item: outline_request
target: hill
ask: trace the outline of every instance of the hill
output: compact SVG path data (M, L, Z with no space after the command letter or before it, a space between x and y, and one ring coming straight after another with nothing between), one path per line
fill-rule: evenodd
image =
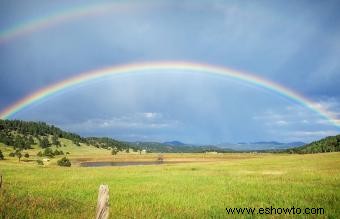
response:
M306 153L333 152L340 151L340 135L328 137L305 145L301 142L282 143L273 141L265 141L249 143L228 143L216 145L208 145L202 146L186 144L178 141L171 141L162 143L156 142L125 142L106 137L83 137L77 134L61 130L60 128L42 122L38 122L15 120L0 120L0 142L7 146L11 146L16 150L26 150L35 147L47 148L51 146L61 147L65 139L69 141L74 145L78 146L83 145L92 146L98 148L111 149L115 148L119 151L129 151L130 148L136 151L146 150L147 152L162 153L198 153L214 151L223 153L226 152L243 152L248 151L271 152Z
M298 153L302 154L313 153L334 152L340 151L340 135L335 135L337 136L330 136L303 146L287 149L286 152L291 153Z
M115 148L119 151L129 151L130 148L134 151L145 150L149 152L162 153L197 153L213 151L224 152L229 152L229 149L224 149L214 146L201 146L189 145L176 141L162 143L156 142L125 142L106 137L83 137L74 133L64 131L57 127L43 122L37 122L17 120L0 120L0 142L7 146L11 146L16 150L24 150L31 149L35 147L46 148L52 146L61 147L65 139L71 141L72 144L78 146L84 144L88 146L92 146L98 148L110 149Z
M130 149L131 145L109 138L103 138L91 137L85 138L73 133L64 131L59 128L52 125L49 125L43 122L37 122L17 120L0 120L0 142L7 146L11 146L17 150L24 150L33 148L35 146L39 146L42 148L46 148L52 146L62 146L61 139L69 140L75 145L80 146L81 143L89 146L93 146L99 148L106 148L104 149L116 148L121 151Z
M168 141L170 142L166 142L162 143L165 145L174 146L180 146L187 145L179 141Z

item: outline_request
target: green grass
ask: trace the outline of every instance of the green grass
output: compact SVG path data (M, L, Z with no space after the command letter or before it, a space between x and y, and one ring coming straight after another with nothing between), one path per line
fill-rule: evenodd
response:
M33 162L19 162L13 158L0 162L0 173L4 178L4 184L0 192L0 218L94 218L99 184L108 184L110 191L110 218L231 218L225 211L225 207L298 207L302 208L321 207L325 209L325 215L318 215L322 218L340 218L340 153L333 153L302 155L272 154L231 154L215 155L193 154L164 154L165 160L188 160L197 162L167 165L87 168L77 166L81 160L113 160L110 151L83 146L79 147L68 145L64 151L71 151L70 158L73 164L71 168L56 167L55 162L59 157L52 160L50 165L42 167ZM153 160L157 159L157 154L138 155L132 154L119 154L114 160ZM262 217L284 217L284 215L265 215ZM30 150L33 156L39 149ZM245 214L243 217L252 218ZM10 152L6 150L5 155ZM3 151L4 147L0 146Z

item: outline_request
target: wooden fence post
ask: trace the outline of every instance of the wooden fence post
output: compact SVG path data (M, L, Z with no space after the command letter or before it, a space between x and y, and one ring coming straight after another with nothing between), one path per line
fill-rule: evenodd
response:
M98 198L97 208L96 215L96 219L108 219L109 215L109 189L107 185L100 185L99 189Z
M0 189L2 186L2 182L3 180L2 175L0 175Z

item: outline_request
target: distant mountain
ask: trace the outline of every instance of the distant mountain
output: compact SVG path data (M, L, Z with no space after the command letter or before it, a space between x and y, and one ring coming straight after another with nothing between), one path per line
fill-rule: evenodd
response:
M275 141L261 141L257 142L253 142L245 143L247 142L233 143L227 143L217 144L216 146L223 148L226 148L239 151L243 151L260 150L279 150L286 149L299 146L305 145L305 143L303 142L295 142L283 143Z
M168 141L170 142L166 142L162 143L165 145L174 146L183 146L188 144L185 144L179 141Z
M306 143L302 142L301 142L297 141L299 142L290 142L289 145L293 146L291 147L296 147L306 145Z
M153 152L160 153L158 152L167 153L199 153L212 151L221 152L231 152L233 151L227 148L221 148L213 145L209 145L203 146L186 144L178 141L171 141L169 142L160 143L158 142L128 142L131 146L135 148L144 149L148 151Z
M252 142L251 144L266 145L282 145L286 143L282 143L274 141L260 141L258 142Z
M314 142L302 146L289 149L286 150L286 152L293 153L298 153L302 154L309 153L316 153L329 152L333 152L340 151L340 135L335 135L337 136L330 136Z

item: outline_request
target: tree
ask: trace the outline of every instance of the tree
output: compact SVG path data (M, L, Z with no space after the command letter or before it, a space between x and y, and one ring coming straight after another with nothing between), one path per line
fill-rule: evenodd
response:
M43 154L43 155L48 157L53 158L55 154L54 153L52 149L50 148L45 148Z
M46 148L50 146L50 143L47 137L43 137L43 138L40 143L40 145L42 148Z
M0 160L4 160L4 156L1 150L0 151Z
M10 152L9 155L11 157L15 157L16 155L16 153L14 152Z
M113 148L111 152L112 155L117 155L118 151L119 152L117 148Z
M57 150L57 148L54 152L54 155L64 155L64 152L61 150Z
M31 145L35 144L34 140L32 136L29 136L28 141L30 145Z
M21 152L17 151L19 152L16 152L16 156L18 157L20 163L22 156Z
M40 165L44 165L43 161L39 159L40 160L36 160L37 164Z
M53 135L52 138L52 144L57 146L58 147L61 145L58 139L57 135Z
M60 166L70 167L71 165L71 164L70 160L65 157L63 157L63 158L57 161L57 164Z
M78 139L74 139L76 140L73 140L73 144L75 144L77 146L81 146Z

